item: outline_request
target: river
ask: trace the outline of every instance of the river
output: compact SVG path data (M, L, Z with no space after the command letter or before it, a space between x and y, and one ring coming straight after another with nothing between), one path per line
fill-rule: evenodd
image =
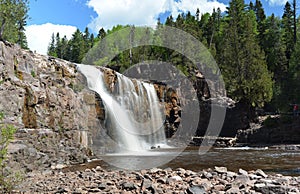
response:
M116 166L110 165L116 163L129 168L134 168L136 167L141 168L145 165L159 161L165 161L169 158L174 158L174 159L164 164L157 166L159 168L167 168L169 167L173 169L179 168L190 169L188 170L199 171L209 168L213 168L216 166L224 166L228 168L228 170L237 172L239 168L241 168L248 171L251 170L261 169L269 173L288 175L295 176L300 176L300 150L291 150L279 149L275 147L261 147L257 148L249 147L225 148L213 148L203 155L199 155L199 147L188 147L178 155L177 150L171 149L163 149L152 151L156 154L136 155L117 154L100 156L101 160L95 160L83 166L91 168L98 166L100 166L108 170L116 170Z

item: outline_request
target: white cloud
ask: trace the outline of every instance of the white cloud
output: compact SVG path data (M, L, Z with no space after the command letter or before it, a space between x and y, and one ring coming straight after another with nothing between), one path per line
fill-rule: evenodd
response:
M200 12L204 14L205 13L212 13L213 9L215 9L220 8L222 12L226 10L226 5L215 0L211 1L207 0L180 0L182 1L174 2L174 3L177 9L178 10L185 13L189 11L193 14L194 13L195 13L197 8L199 8ZM172 13L175 17L176 12Z
M182 0L177 2L173 0L107 0L88 0L87 5L93 9L98 15L98 17L94 18L88 26L96 32L102 27L108 29L118 24L122 24L124 25L128 24L143 25L154 25L157 23L157 19L160 13L163 13L167 11L171 12L174 17L177 17L178 13L190 11L191 13L195 13L197 8L199 8L201 13L212 12L213 8L218 8L219 6L223 12L226 8L226 5L215 0L212 1L208 0Z
M75 32L77 28L73 26L61 25L46 23L47 24L37 25L32 25L28 26L25 28L25 32L27 39L28 43L28 47L33 51L34 51L38 52L36 53L45 54L46 56L49 43L50 43L52 34L55 33L55 35L58 31L60 35L62 38L65 34L69 40L70 39L72 34Z
M275 6L280 6L285 5L288 0L265 0L270 4L268 5Z

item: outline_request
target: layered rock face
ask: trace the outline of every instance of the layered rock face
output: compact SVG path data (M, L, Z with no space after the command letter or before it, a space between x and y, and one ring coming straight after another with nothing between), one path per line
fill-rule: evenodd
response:
M76 64L51 57L39 55L30 51L22 50L16 45L0 42L0 111L4 112L6 116L5 123L10 123L19 128L24 128L39 129L44 128L59 132L70 131L74 131L76 140L86 147L91 143L88 135L102 129L101 124L105 119L105 109L99 95L87 88L86 78L76 69ZM157 94L163 106L165 106L166 122L166 133L169 137L175 133L180 121L180 104L176 92L160 83L154 83ZM115 71L110 69L99 67L104 74L104 80L109 91L113 92L117 80Z
M96 110L95 97L94 93L86 89L84 84L85 80L84 76L77 72L75 64L45 56L40 55L20 49L18 46L7 43L0 42L0 110L4 112L6 116L5 123L10 123L20 128L49 128L58 131L63 131L76 130L78 134L78 138L83 144L87 145L88 143L83 132L98 125L97 120L97 111L99 115L100 110Z

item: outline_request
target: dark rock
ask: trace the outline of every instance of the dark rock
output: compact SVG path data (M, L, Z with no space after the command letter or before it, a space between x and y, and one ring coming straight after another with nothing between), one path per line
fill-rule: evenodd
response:
M144 178L151 180L152 181L153 181L152 177L150 175L146 174L145 173Z
M208 192L206 192L204 187L202 186L193 186L189 188L188 188L186 192L189 194L205 194Z
M122 184L122 188L128 191L130 191L136 189L135 185L133 184L135 183L130 182L126 182Z
M157 180L157 184L158 183L164 184L168 181L164 178L158 178Z
M151 189L153 185L152 186L152 181L148 179L144 179L142 183L142 188L143 190L147 189Z
M291 188L288 188L284 186L266 185L262 186L264 185L255 185L254 190L255 188L255 191L263 193L275 193L273 194L281 193L285 193L289 192Z

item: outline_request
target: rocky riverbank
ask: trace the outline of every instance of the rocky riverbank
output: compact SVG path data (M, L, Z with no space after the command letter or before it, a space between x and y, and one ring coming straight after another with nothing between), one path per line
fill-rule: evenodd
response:
M169 168L165 169L160 169L156 168L148 170L134 171L108 171L98 166L96 168L74 171L65 172L56 170L46 171L42 173L34 173L28 174L26 181L15 191L22 193L112 193L185 193L190 194L213 193L291 193L300 193L299 189L300 183L300 177L295 177L285 176L278 174L274 175L266 174L262 170L250 171L246 171L241 169L237 172L228 171L226 167L217 167L196 172L180 168L175 170Z

